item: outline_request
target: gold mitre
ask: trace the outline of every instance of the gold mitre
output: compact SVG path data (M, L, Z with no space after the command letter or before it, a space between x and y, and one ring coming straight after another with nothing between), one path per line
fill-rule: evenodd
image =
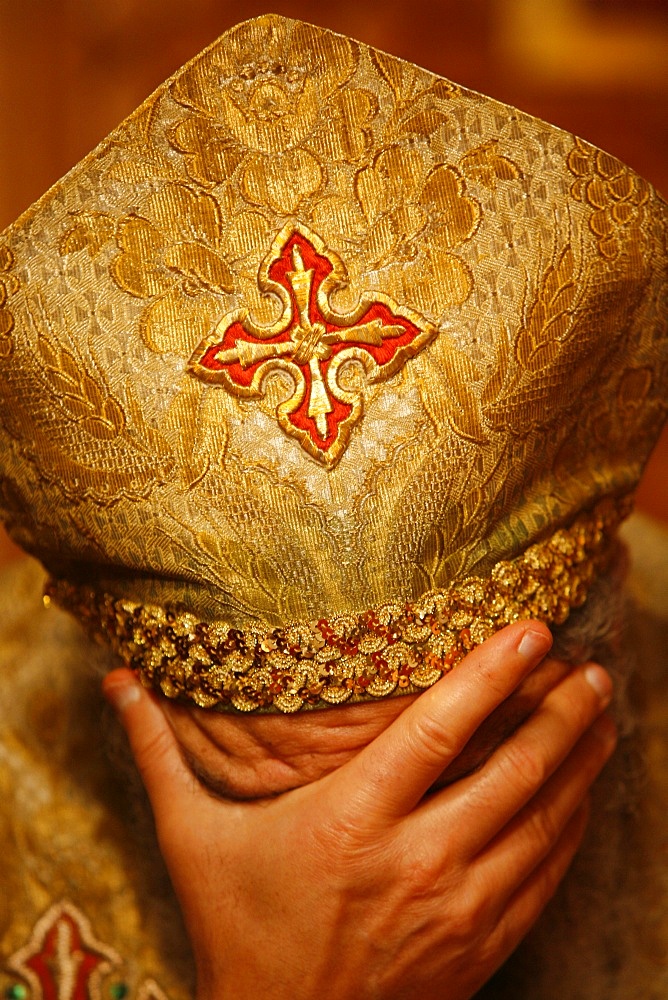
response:
M418 691L433 683L471 647L508 622L529 615L560 624L601 569L665 414L668 376L666 206L648 184L611 156L559 129L340 35L276 15L239 24L181 70L0 237L1 505L15 540L40 558L52 576L49 594L71 609L165 695L217 708L293 710Z

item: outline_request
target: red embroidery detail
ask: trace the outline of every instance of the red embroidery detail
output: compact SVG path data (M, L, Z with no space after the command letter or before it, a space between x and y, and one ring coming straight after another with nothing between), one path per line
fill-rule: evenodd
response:
M420 316L383 295L363 296L351 313L338 313L329 305L332 292L347 282L345 267L335 253L328 251L318 236L302 227L293 226L284 228L261 267L258 280L261 290L276 295L284 305L282 317L270 327L258 327L244 309L227 315L191 357L190 370L205 381L221 383L236 396L255 397L264 395L263 383L267 375L276 370L287 371L295 387L290 398L277 407L278 422L285 432L295 437L312 456L332 468L346 447L352 428L362 415L362 392L342 387L338 375L345 362L360 364L370 382L386 380L435 335L437 330Z
M100 996L100 978L122 961L115 952L94 938L88 921L75 907L65 901L51 907L35 926L30 942L8 961L8 968L27 980L32 989L34 1000L94 1000Z

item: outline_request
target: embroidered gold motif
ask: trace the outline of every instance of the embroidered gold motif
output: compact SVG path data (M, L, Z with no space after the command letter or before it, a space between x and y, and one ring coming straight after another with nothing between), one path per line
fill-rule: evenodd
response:
M170 136L173 147L186 155L187 170L193 179L205 184L224 182L237 169L241 196L252 205L269 205L278 212L290 214L325 184L327 162L357 159L368 147L370 119L375 115L377 103L373 93L352 86L341 90L356 70L359 46L345 37L324 33L306 24L292 23L287 31L276 31L271 16L237 26L228 34L228 44L218 50L208 63L189 68L171 88L174 100L198 113L175 127ZM332 118L339 123L335 130L329 126Z
M513 160L500 154L498 150L499 144L498 140L493 140L474 149L463 158L460 164L461 168L467 177L477 181L490 189L495 190L499 181L515 180L522 177L522 172Z
M14 257L8 247L0 246L0 356L8 357L13 349L13 343L11 335L14 325L14 318L7 305L8 296L16 287L16 280L10 273L14 263Z
M395 598L415 605L426 592L448 593L473 576L487 582L492 567L521 553L601 500L631 494L666 414L666 203L633 172L561 130L366 46L278 15L236 26L185 67L2 236L0 337L0 507L15 537L44 559L54 577L89 583L116 605L184 609L196 623L221 623L245 637L318 617L337 622ZM179 685L181 664L168 647L153 676L168 685L172 665ZM291 657L281 681L292 700L297 668ZM411 684L404 674L374 681L374 687ZM347 698L347 689L328 681L326 690ZM347 679L363 688L351 659ZM206 700L191 670L188 682ZM284 243L267 254L280 231Z
M95 497L98 502L108 502L110 492L116 501L119 496L145 496L155 481L169 474L173 459L164 445L164 440L147 423L131 392L126 396L125 405L111 392L96 363L65 347L54 334L40 298L36 297L27 306L31 327L38 334L21 366L15 364L15 356L0 357L3 377L0 381L4 402L0 409L0 423L11 437L25 439L24 448L32 453L42 481L55 481L66 496ZM24 413L14 404L29 370L33 387L29 412ZM58 430L54 432L49 423L55 413Z
M140 203L141 214L124 215L118 221L102 213L77 213L61 242L61 253L69 254L83 249L95 257L113 239L120 252L110 262L110 276L118 287L134 298L150 300L141 315L141 329L145 342L153 351L188 354L209 330L221 310L221 302L235 287L228 256L245 254L253 243L264 236L267 226L265 220L251 212L242 214L234 226L224 225L220 205L213 196L180 183L169 183Z
M481 206L467 191L465 180L457 168L448 163L435 165L419 146L392 143L382 147L372 161L355 174L351 192L346 186L342 192L317 200L311 214L313 225L320 232L351 248L364 262L364 269L381 269L395 299L411 302L414 308L437 315L468 300L474 286L472 270L453 250L460 250L476 233L482 218Z
M3 968L9 973L18 977L29 986L31 1000L103 1000L103 997L122 998L129 995L129 985L120 978L116 983L109 976L119 977L124 961L116 951L96 938L89 921L80 909L66 899L52 905L36 923L28 943L8 958ZM168 1000L167 995L153 978L145 978L138 986L135 1000ZM7 990L6 995L20 997L25 988Z
M85 372L72 354L43 334L38 339L38 352L47 378L60 394L63 406L72 420L94 438L104 440L114 440L122 434L126 425L124 412L118 402L93 378Z
M275 709L288 714L302 709L384 697L397 693L415 693L434 684L475 646L510 622L535 616L549 624L559 624L586 599L588 587L609 558L615 530L630 508L630 500L602 502L594 512L580 516L570 528L560 529L543 542L531 546L515 560L496 563L487 579L472 576L444 591L427 593L417 603L392 603L355 615L341 615L262 633L258 631L241 632L221 624L200 622L192 614L125 601L62 581L50 581L45 595L77 615L94 635L108 643L139 675L145 685L158 687L166 696L207 708L232 708L244 712Z
M60 244L60 253L65 255L85 249L94 257L98 256L103 248L114 236L116 227L113 218L101 212L79 212L74 214L74 220L73 224L63 237Z
M258 280L261 290L277 295L283 307L282 316L269 327L258 326L244 309L227 314L195 351L190 362L191 371L206 382L221 384L234 395L251 398L264 395L264 382L275 372L285 372L294 383L290 397L277 406L277 420L286 434L295 438L310 455L330 469L338 462L363 411L362 392L344 388L339 377L349 365L361 368L369 382L386 381L437 334L436 328L405 306L400 306L383 293L365 294L350 313L340 313L332 308L329 296L348 280L342 259L327 249L320 238L303 226L289 224L281 231L261 266Z
M36 924L29 942L7 961L7 968L24 979L30 986L34 1000L53 998L59 1000L102 1000L101 979L122 961L115 951L95 938L88 920L77 908L66 900L52 905Z
M617 258L625 247L632 251L640 236L645 214L644 207L650 196L649 185L614 157L577 138L574 147L568 155L567 165L576 178L570 190L574 197L589 204L594 211L590 218L590 228L596 238L600 254L609 261Z

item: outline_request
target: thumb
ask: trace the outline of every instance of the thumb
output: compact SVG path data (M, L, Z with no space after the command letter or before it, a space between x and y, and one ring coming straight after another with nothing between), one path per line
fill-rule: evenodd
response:
M176 799L192 796L194 780L182 757L174 734L160 706L156 696L144 689L132 671L126 668L120 668L110 672L103 680L102 689L104 696L114 709L128 737L134 759L148 794L158 826L165 812L173 812Z

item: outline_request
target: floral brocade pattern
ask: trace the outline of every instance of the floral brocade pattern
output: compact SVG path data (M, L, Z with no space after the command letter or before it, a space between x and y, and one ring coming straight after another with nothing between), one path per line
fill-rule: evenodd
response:
M578 138L568 157L568 166L576 179L571 188L572 196L587 203L593 210L589 220L590 229L596 238L599 251L604 258L614 260L622 251L624 246L642 239L642 231L645 220L645 208L650 196L650 186L614 157L591 146Z
M358 67L359 47L351 41L300 23L292 32L282 32L269 18L262 24L244 23L228 34L228 43L209 60L198 62L175 81L171 93L179 103L194 110L197 115L175 127L170 137L173 146L186 155L188 174L204 184L222 183L238 168L241 194L250 204L271 205L281 211L294 212L302 201L314 195L324 184L328 162L357 160L369 144L369 124L378 108L373 94L359 87L343 88ZM332 117L338 122L335 130L330 127Z
M7 300L17 287L16 279L10 274L14 261L13 255L7 247L0 245L0 355L9 357L13 348L13 343L11 335L14 325L14 319Z
M289 623L353 618L389 604L402 608L476 578L488 586L495 565L516 559L606 500L631 495L665 416L668 387L666 204L648 184L619 162L563 131L360 43L280 16L267 15L234 27L164 84L103 143L0 237L0 509L15 539L40 557L53 578L81 582L123 606L181 609L198 623L265 636Z
M178 610L137 605L61 581L50 581L45 594L76 615L96 638L110 643L126 665L136 670L146 686L156 687L169 698L207 708L233 708L242 712L274 709L285 713L420 691L434 684L475 646L506 625L523 618L536 617L551 625L563 624L572 609L584 603L590 583L609 561L614 533L631 506L627 503L601 503L593 515L580 516L569 530L561 529L544 542L534 545L514 561L496 563L488 580L470 577L445 592L426 594L415 604L390 604L356 615L340 616L262 633L246 633L221 625L204 623Z

